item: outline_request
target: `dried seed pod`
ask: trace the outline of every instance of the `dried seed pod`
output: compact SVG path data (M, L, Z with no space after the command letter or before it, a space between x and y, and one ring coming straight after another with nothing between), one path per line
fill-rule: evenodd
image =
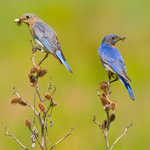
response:
M104 131L107 125L107 120L104 120L101 125L101 127Z
M34 66L35 67L31 68L30 73L32 74L33 73L37 73L39 69L38 67Z
M102 90L105 95L108 95L109 93L108 83L106 82L101 82L99 88Z
M44 105L40 103L39 105L38 103L38 106L41 112L45 112L45 106Z
M35 75L31 74L28 75L29 79L29 80L32 86L35 86L37 83L37 77Z
M111 101L110 108L110 109L114 111L116 108L116 103L112 102Z
M24 101L23 101L21 97L16 97L11 100L11 104L19 104L23 106L26 106L28 104Z
M104 81L100 83L100 89L104 90L104 89L108 88L108 83Z
M110 121L111 122L115 120L115 114L113 112L112 115L111 113L109 117Z
M44 97L49 100L52 100L52 98L51 94L47 93L45 93Z
M25 126L29 128L30 130L31 128L31 122L29 120L25 120Z
M110 101L107 96L103 93L101 97L100 98L103 106L105 106L111 103L110 102Z
M11 99L11 104L17 104L19 102L20 98L21 97L15 97Z
M42 70L41 68L38 72L38 76L41 77L43 77L47 72L47 70L45 69Z

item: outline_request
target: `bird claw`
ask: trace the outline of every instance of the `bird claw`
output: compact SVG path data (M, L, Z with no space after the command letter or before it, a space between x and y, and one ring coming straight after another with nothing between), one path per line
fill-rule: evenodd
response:
M34 54L37 50L37 48L35 47L32 48L32 53Z

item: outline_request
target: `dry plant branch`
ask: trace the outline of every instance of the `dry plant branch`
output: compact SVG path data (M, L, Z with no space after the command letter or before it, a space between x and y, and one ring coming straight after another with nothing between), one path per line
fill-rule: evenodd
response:
M114 148L114 147L121 139L122 138L127 134L128 130L132 125L132 122L130 125L125 128L123 132L113 143L110 149L111 150Z
M72 130L73 132L74 128L71 128L67 134L56 142L54 145L53 144L49 150L51 150L57 146L55 145L57 145L62 142L68 137L71 135L72 135Z
M106 82L102 82L99 87L102 92L102 93L101 95L99 90L97 90L97 94L100 99L101 102L104 107L104 110L106 114L106 120L103 120L101 124L100 122L96 120L96 116L94 116L93 120L94 124L95 124L101 129L103 134L104 134L104 136L106 147L107 150L112 150L114 147L121 139L123 137L127 134L128 130L132 125L133 124L131 124L125 128L123 133L113 142L111 146L110 147L109 137L108 139L110 130L111 123L115 120L116 116L113 112L112 114L111 111L114 111L116 108L116 104L112 101L109 99L109 97L111 93L109 89L110 89L110 85Z
M39 145L41 150L45 150L52 149L58 144L62 142L69 136L72 134L73 129L70 129L70 130L64 137L59 140L53 145L48 146L47 143L47 142L51 143L50 142L48 139L48 129L53 126L52 115L52 113L54 109L57 105L54 101L54 99L53 97L56 91L56 87L51 81L49 84L46 92L44 93L46 94L41 94L39 86L39 81L47 72L47 70L43 69L41 69L41 66L36 64L36 47L33 47L32 63L33 67L30 70L28 75L31 87L33 87L35 89L33 101L34 104L33 105L28 101L25 100L17 90L16 87L13 87L13 95L15 95L15 97L11 99L11 104L19 104L19 105L27 108L27 107L31 109L33 114L32 122L31 123L29 119L25 120L25 125L29 130L31 134L32 143L31 147L33 148L36 146L36 142ZM11 136L20 146L26 150L29 150L26 146L21 143L13 134L8 134L8 128L6 133L7 136ZM36 98L37 96L37 100Z
M5 126L2 127L5 129L5 135L11 137L12 137L13 140L17 143L25 150L29 150L17 137L13 134L8 132L8 128Z

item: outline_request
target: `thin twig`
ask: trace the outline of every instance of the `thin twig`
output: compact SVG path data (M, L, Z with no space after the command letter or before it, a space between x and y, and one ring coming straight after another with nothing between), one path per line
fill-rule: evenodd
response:
M126 127L121 135L115 140L110 149L111 150L114 148L114 147L121 139L123 137L127 134L128 130L132 125L132 122L130 125Z
M36 54L34 52L32 58L32 63L34 67L36 67L35 58L36 58Z
M13 137L11 138L17 142L15 143L18 143L23 149L28 150L30 150L23 144L22 143L18 138L17 140L17 137L13 134L8 132L8 129L5 125L4 127L5 131L5 135L8 136Z
M107 150L110 150L109 145L108 132L110 131L105 131L107 132L103 131L105 140Z
M33 110L34 114L38 117L39 115L37 114L39 114L36 110L34 106L27 101L23 99L17 90L15 86L13 87L13 91L14 89L13 94L14 94L18 97L20 97L23 102L30 108Z
M107 124L106 128L107 128L106 132L104 131L103 131L106 144L107 150L110 150L109 145L109 141L108 137L109 133L110 124L109 111L106 111L107 119Z
M38 96L40 101L43 102L45 102L45 99L42 99L42 97L40 93L38 83L37 83L35 87L35 90Z
M94 115L93 119L94 125L95 123L98 127L98 128L102 129L101 126L100 121L99 123L96 119L96 116Z
M54 145L53 144L49 150L51 150L57 146L55 145L57 145L65 140L68 136L72 135L72 130L73 132L74 128L71 128L67 134L56 142Z

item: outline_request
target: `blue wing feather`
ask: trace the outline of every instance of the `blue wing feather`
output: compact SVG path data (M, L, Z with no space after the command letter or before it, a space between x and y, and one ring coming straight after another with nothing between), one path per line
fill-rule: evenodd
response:
M133 92L130 85L128 81L129 81L129 79L126 74L126 69L125 64L121 55L117 48L111 46L106 44L102 43L99 49L98 48L98 53L103 64L107 64L110 68L107 68L107 69L111 71L110 69L111 68L119 77L122 82L128 91L129 94L131 99L133 100L135 99L134 96Z
M33 28L33 35L34 39L36 39L43 45L44 49L46 52L50 52L54 56L62 63L63 63L66 68L72 73L72 71L70 67L66 62L65 58L61 50L61 48L55 32L45 23L41 20L37 21L39 22L34 23Z
M98 53L102 61L103 62L110 66L113 70L113 71L121 76L124 76L122 77L126 78L126 69L125 64L121 55L117 48L110 46L106 44L102 44L98 50Z
M134 100L135 100L135 98L131 87L129 83L127 82L126 81L123 77L119 76L121 77L119 77L122 82L126 88L129 94L131 99Z
M72 71L70 67L65 60L61 52L62 51L57 50L56 53L57 56L68 70L72 73Z

